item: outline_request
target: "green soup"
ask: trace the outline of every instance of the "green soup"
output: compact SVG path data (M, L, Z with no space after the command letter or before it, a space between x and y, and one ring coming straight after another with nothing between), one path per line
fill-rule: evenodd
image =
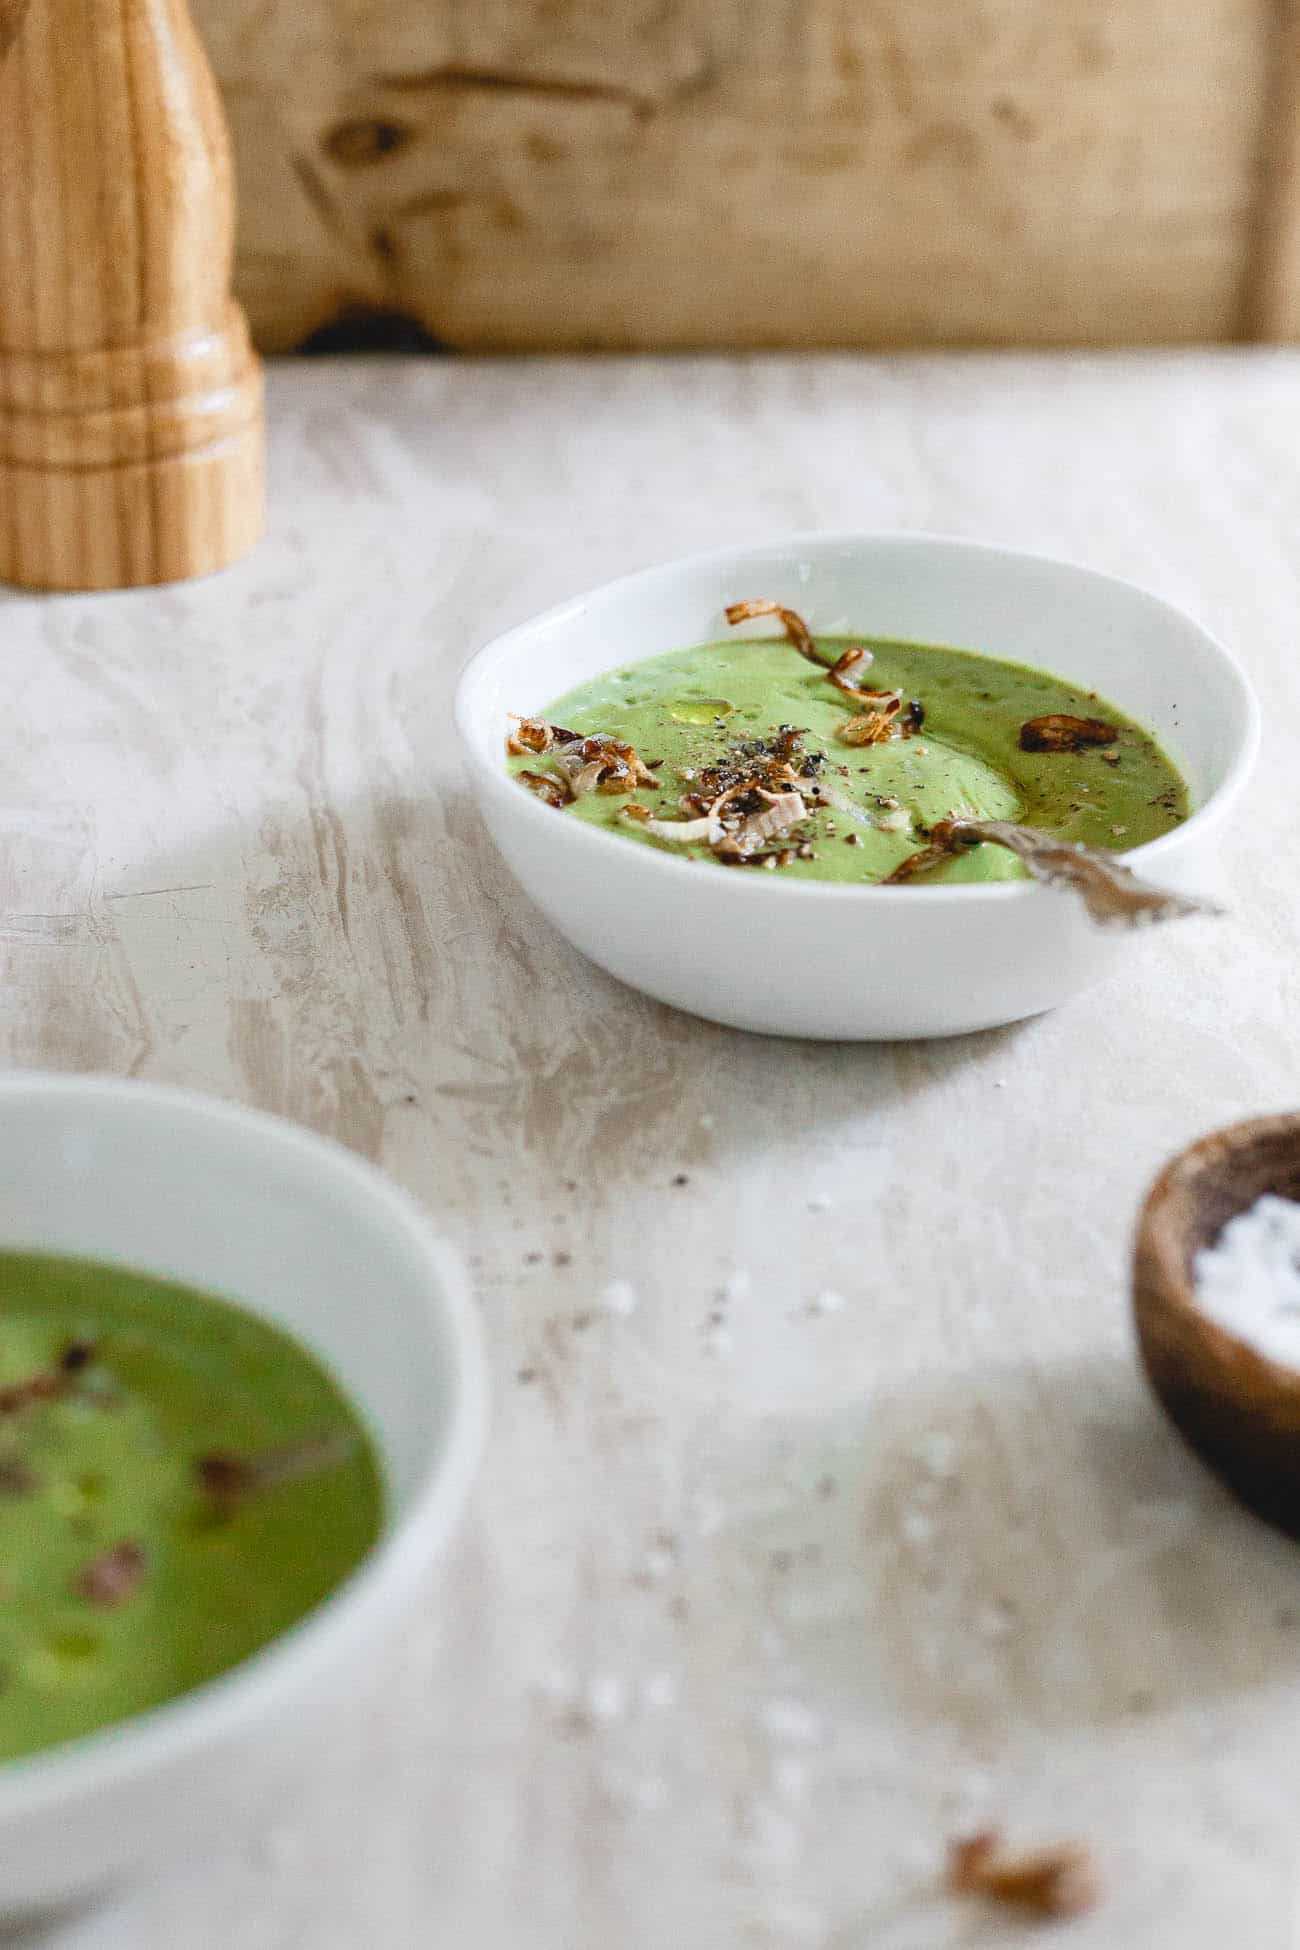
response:
M0 1253L0 1758L19 1757L90 1732L175 1697L249 1656L316 1606L358 1565L380 1533L384 1497L375 1453L355 1409L316 1358L287 1335L239 1307L192 1289L90 1262Z
M898 690L908 702L886 742L854 747L844 741L843 728L859 708L784 638L747 638L705 644L613 669L557 698L541 716L578 735L608 734L654 765L658 783L625 796L590 790L561 810L640 844L668 844L625 813L629 801L666 820L684 817L683 800L704 776L745 771L745 753L788 726L804 733L799 747L841 806L812 807L794 833L760 850L748 864L778 865L788 877L861 884L880 881L923 844L932 824L952 814L1015 821L1088 846L1125 851L1170 830L1189 814L1187 789L1176 767L1149 733L1104 699L1040 670L971 652L892 641L818 638L815 649L828 667L853 643L867 643L875 655L861 682L883 691ZM1021 749L1022 726L1051 715L1097 721L1114 734L1103 744L1051 751ZM966 849L927 877L935 881L984 881L1023 877L1025 868L1009 851L988 844ZM527 755L509 760L513 771L545 772L553 757ZM671 847L682 857L713 861L715 854L703 843Z

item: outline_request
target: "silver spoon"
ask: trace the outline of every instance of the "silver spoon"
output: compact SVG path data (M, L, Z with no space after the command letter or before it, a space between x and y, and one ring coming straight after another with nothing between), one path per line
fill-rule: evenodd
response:
M902 884L942 863L965 848L986 842L1004 847L1020 857L1034 878L1049 886L1068 889L1080 895L1092 920L1102 927L1139 927L1192 915L1221 915L1224 911L1212 902L1146 884L1110 853L1055 838L1030 827L999 820L978 820L953 816L934 825L928 845L904 859L883 884Z

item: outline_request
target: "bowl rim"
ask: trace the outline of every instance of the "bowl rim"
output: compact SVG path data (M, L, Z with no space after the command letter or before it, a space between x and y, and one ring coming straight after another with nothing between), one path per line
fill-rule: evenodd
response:
M916 551L935 549L1060 570L1072 577L1106 585L1193 630L1216 656L1243 709L1242 734L1220 782L1188 818L1165 834L1115 855L1138 870L1210 832L1230 810L1251 775L1261 740L1261 713L1254 687L1236 655L1188 611L1136 582L1051 553L1010 547L937 531L884 529L800 531L758 542L733 544L665 559L584 589L498 633L472 653L459 676L454 699L454 719L460 744L479 794L526 821L551 820L554 812L533 795L519 792L503 765L494 765L477 747L478 718L469 695L484 667L510 650L519 639L539 629L563 623L595 598L621 593L634 598L638 590L675 573L710 564L739 564L794 550L816 554L882 545ZM895 886L846 884L761 876L764 901L904 903L908 907L1051 899L1053 890L1031 880ZM605 858L613 836L584 821L565 821L565 841L594 863ZM670 876L667 885L676 884L687 863L666 849L643 846L627 849L639 864L625 870ZM731 886L754 878L732 875Z
M238 1664L166 1702L69 1742L0 1763L0 1823L40 1815L70 1801L115 1790L201 1753L209 1746L236 1741L273 1718L276 1705L336 1666L348 1646L363 1646L421 1577L455 1525L475 1475L485 1439L489 1395L482 1339L461 1257L433 1228L420 1205L383 1172L345 1147L283 1118L187 1089L129 1079L31 1070L0 1073L0 1117L24 1099L127 1104L151 1108L167 1123L215 1128L277 1149L357 1196L381 1223L396 1228L429 1264L433 1275L428 1306L439 1317L451 1351L448 1424L442 1444L404 1510L348 1578L302 1619Z

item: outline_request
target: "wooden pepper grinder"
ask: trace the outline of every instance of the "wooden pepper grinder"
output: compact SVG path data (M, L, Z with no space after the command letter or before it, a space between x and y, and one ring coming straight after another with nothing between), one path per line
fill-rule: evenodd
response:
M0 0L0 578L36 588L100 589L151 584L213 571L247 551L261 531L263 507L262 381L242 311L229 297L234 205L228 139L216 85L182 0Z

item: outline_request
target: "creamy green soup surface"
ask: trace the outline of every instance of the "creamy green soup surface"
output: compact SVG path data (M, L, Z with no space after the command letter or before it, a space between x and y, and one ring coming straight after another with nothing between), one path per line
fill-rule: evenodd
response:
M1189 815L1187 787L1174 764L1148 732L1107 701L1042 670L963 650L867 638L816 637L820 669L783 637L748 636L694 646L614 668L555 699L540 717L581 737L602 734L633 748L655 776L629 793L587 789L560 808L561 816L588 821L635 843L667 847L685 859L777 867L790 878L860 884L880 882L924 844L931 826L951 815L1013 821L1097 848L1124 851L1163 834ZM680 845L626 807L644 806L657 823L698 815L716 783L743 776L748 762L767 766L773 749L792 752L807 816L737 861L706 842ZM856 681L879 692L899 691L904 701L882 743L846 743L843 728L870 707L842 694L828 679L828 668L855 643L867 646L873 657ZM988 881L1023 877L1022 863L1001 847L983 843L966 849L925 876L932 881ZM1049 750L1022 749L1022 727L1050 716L1084 720L1114 734L1103 742ZM554 752L527 752L509 758L510 768L538 779L556 768ZM813 803L818 779L839 805ZM796 745L780 745L782 726L801 733Z
M5 1253L0 1254L0 1759L13 1759L86 1734L171 1699L241 1661L303 1617L352 1572L380 1534L384 1499L376 1455L357 1412L314 1355L268 1322L222 1299L115 1267L51 1256Z

